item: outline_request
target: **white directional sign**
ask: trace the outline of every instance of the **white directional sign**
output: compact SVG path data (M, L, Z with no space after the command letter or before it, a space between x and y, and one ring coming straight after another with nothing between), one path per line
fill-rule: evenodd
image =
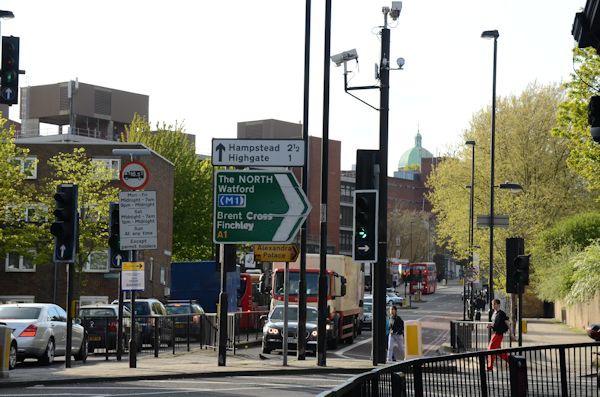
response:
M278 140L260 139L213 139L212 144L212 164L216 166L280 166L284 167L304 165L304 156L305 146L302 139L282 139Z
M119 193L120 243L121 250L132 250L157 249L157 227L156 204L156 191L137 191L135 192L123 192Z
M127 291L144 291L145 285L144 266L144 262L122 262L122 290Z

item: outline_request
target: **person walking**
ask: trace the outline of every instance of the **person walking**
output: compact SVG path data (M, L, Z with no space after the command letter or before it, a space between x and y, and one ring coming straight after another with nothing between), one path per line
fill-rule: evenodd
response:
M491 338L488 347L488 351L496 349L500 349L503 338L503 334L508 330L512 341L515 340L514 336L510 327L510 322L505 312L500 309L501 303L499 299L493 299L493 313L491 317L491 324L487 324L491 331ZM490 371L493 369L493 364L497 355L489 354L488 357L487 370ZM508 354L499 354L500 358L508 362Z
M404 322L401 317L397 315L397 308L394 304L390 309L390 316L388 319L388 326L387 328L389 332L388 339L387 362L397 361L395 359L404 360ZM395 349L399 351L398 355L395 355Z

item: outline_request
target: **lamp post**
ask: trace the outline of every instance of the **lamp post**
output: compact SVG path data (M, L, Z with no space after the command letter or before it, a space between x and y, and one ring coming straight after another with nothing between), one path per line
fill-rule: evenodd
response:
M471 180L470 189L469 221L469 237L468 241L469 247L469 268L473 269L473 259L474 227L473 223L474 213L474 179L475 157L475 150L476 142L472 140L464 142L466 145L470 145L472 148ZM473 284L471 281L470 286L470 299L471 305L473 300ZM466 319L466 297L464 294L464 302L463 319ZM465 285L465 289L464 292L466 292L466 278L464 281Z
M493 242L494 220L494 171L495 149L495 124L496 102L496 75L497 53L497 41L499 34L497 30L491 30L489 31L484 31L481 35L482 39L494 39L493 72L492 106L491 125L491 148L490 152L491 156L490 167L490 245L489 260L490 264L489 277L489 318L491 321L492 309L492 302L494 298L493 287Z

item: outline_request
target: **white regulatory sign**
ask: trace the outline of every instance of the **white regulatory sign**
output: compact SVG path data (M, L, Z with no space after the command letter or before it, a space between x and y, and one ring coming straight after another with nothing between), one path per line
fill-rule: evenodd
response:
M215 138L212 142L212 164L216 166L275 166L279 167L294 166L304 166L304 157L305 147L303 139L281 139L277 140L263 139L219 139Z
M121 271L122 273L121 281L122 285L122 290L127 291L144 291L145 287L144 262L122 262L123 267Z
M139 190L143 188L147 183L149 178L149 174L148 170L144 164L140 162L133 161L125 164L121 170L120 175L120 179L126 188L133 190Z
M132 250L157 249L157 234L156 195L156 191L137 191L135 192L119 192L119 199L120 237L120 244L121 250Z

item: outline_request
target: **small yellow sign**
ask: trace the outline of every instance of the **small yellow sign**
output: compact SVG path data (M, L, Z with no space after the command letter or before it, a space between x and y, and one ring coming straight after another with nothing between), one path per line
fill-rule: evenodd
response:
M125 271L131 271L135 270L142 271L144 270L144 262L123 262L122 265L122 270Z
M269 262L293 262L297 259L299 254L299 250L296 245L292 244L286 245L254 245L254 258L256 261Z

